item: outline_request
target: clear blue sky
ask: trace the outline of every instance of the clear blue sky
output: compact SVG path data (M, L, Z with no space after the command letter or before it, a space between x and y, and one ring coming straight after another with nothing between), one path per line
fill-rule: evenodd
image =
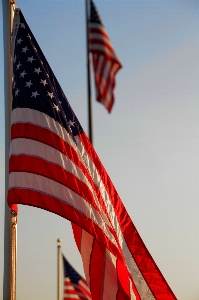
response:
M199 300L198 276L199 277L199 102L199 1L157 0L94 0L116 51L123 65L123 69L117 73L115 95L116 101L110 116L103 106L95 102L93 89L94 141L94 146L109 174L143 240L176 296L180 300ZM87 131L85 19L85 2L81 0L18 0L17 4L21 9L32 31L52 68L83 127ZM17 300L56 299L56 238L63 238L62 248L65 255L78 271L83 274L81 260L73 240L70 224L67 220L47 212L35 208L19 206L18 229ZM0 25L0 195L0 299L2 299L3 265L4 187L4 98L3 75L3 32L1 20Z

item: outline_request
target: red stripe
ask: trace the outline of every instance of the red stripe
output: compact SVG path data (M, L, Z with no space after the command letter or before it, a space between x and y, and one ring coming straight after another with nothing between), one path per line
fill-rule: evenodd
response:
M129 273L124 265L121 261L117 260L116 269L117 269L118 279L118 291L116 300L122 300L124 299L129 300L130 298L130 286ZM141 299L137 292L136 295L136 300L140 300Z
M168 285L165 279L158 268L146 247L143 242L137 230L131 220L125 208L114 187L110 179L101 162L94 149L90 147L90 142L85 133L81 133L79 137L85 148L88 154L95 165L108 193L118 219L120 226L129 249L134 259L150 289L152 293L153 293L157 300L170 300L177 299Z
M107 51L106 48L112 53L114 59L114 56L116 56L116 54L111 44L110 45L110 40L108 44L107 40L104 39L99 37L90 37L89 40L90 45L96 45L103 46L104 50L104 55L106 56ZM92 53L92 50L91 51Z
M111 70L113 66L113 64L114 63L110 62L109 73L109 75L107 79L106 78L106 83L103 93L102 97L105 99L106 99L108 91L111 93L112 87L114 80L113 76L112 78ZM112 85L111 83L112 81Z
M103 201L100 193L98 189L95 185L88 171L81 161L80 160L77 153L72 146L71 146L67 143L60 137L52 132L48 129L42 128L36 125L30 124L16 123L18 124L13 124L11 128L11 137L12 139L21 138L25 138L30 139L41 142L54 148L62 153L71 160L74 164L79 167L91 185L93 190L95 191L96 195L101 206L105 213L107 214L107 211Z
M118 64L118 67L114 69L116 70L113 73L111 68L109 79L108 77L106 88L104 92L104 99L106 96L108 91L109 89L109 91L114 89L115 85L115 76L116 72L121 68ZM107 108L109 112L110 112L114 103L114 98L112 93L111 98L109 101L109 104ZM112 67L113 69L113 64ZM109 86L110 83L110 88Z
M69 286L73 286L71 282L71 281L65 281L64 284L64 286L68 287ZM67 278L70 280L69 277Z
M80 253L81 253L81 243L82 233L82 229L77 225L71 222L71 224L73 231L74 236L77 247Z
M98 300L102 300L103 298L103 288L104 278L105 258L105 252L106 250L103 244L99 243L97 242L99 241L94 240L93 247L90 259L90 289L92 297L92 299Z
M18 212L18 205L16 204L12 204L8 205L11 210L16 212L17 214Z
M106 30L105 31L104 27L100 26L102 27L94 27L93 28L92 23L90 23L90 33L95 33L100 34L108 39L109 39L109 37Z
M37 191L19 188L13 188L8 191L8 203L11 204L15 203L34 206L35 207L41 208L59 215L73 222L95 237L104 244L105 244L108 249L117 257L122 258L122 257L116 246L107 238L102 229L89 218L83 214L73 207L64 202L60 201L60 199L51 196Z
M85 184L75 176L69 172L65 170L60 166L44 160L38 157L29 156L25 155L18 155L16 156L11 156L9 162L9 172L25 172L40 175L53 180L67 187L72 190L83 198L89 203L100 213L99 209L94 200L91 192L87 185Z
M82 289L78 286L75 286L76 293L79 297L79 298L83 300L88 299L87 295L86 295Z
M74 290L72 289L66 289L68 288L64 289L64 293L66 294L67 293L71 295L77 295L77 293L75 289Z
M77 165L82 171L87 173L87 171L84 166L79 159L77 154L73 147L66 142L59 136L49 130L50 129L43 128L34 124L24 123L17 123L12 125L11 130L11 139L22 138L26 138L38 141L50 146L58 150L65 155Z
M87 283L82 277L78 284L80 289L83 293L91 298L91 295L89 291L88 293L88 289L87 291L81 283L81 280L86 282L84 283L87 287L89 285Z
M119 261L117 261L117 267L118 283L118 290L116 298L116 300L129 300L130 298L130 293L128 293L128 289L129 287L127 282L125 281L128 281L128 274L125 273L127 272L123 272L124 270L118 267ZM127 278L125 277L126 275L127 277Z
M102 81L104 77L103 74L104 74L104 70L106 66L106 60L107 59L103 58L103 62L101 64L100 70L98 70L98 65L96 64L95 63L94 68L95 74L98 76L95 76L96 80L95 79L96 83L96 87L98 90L98 97L100 97L102 102L104 100L103 96L102 85ZM103 90L105 85L103 83Z
M113 57L113 56L106 52L105 54L104 50L100 49L89 49L89 50L92 54L96 54L104 56L107 60L111 60L112 61L120 66L118 69L118 71L121 67L122 69L122 65L118 62L118 59Z

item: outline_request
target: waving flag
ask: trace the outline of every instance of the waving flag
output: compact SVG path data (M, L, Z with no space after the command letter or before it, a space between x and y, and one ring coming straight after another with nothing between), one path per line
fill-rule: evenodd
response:
M90 9L89 32L89 50L92 54L96 91L96 95L97 101L101 102L107 109L110 113L114 102L113 90L115 86L115 77L117 72L122 66L117 56L111 43L105 28L104 27L101 20L96 8L92 0L90 2Z
M96 300L101 299L122 300L126 299L159 300L172 300L176 298L159 270L140 237L99 158L82 128L43 54L27 24L21 12L14 19L13 44L13 95L9 173L8 204L25 204L41 208L57 214L73 222L73 227L76 242L82 256L85 271L91 290L92 298ZM110 292L110 299L104 292Z
M80 276L78 272L71 266L64 256L63 256L64 276L64 295L63 299L66 300L74 300L78 299L83 300L92 300L88 285L85 279Z

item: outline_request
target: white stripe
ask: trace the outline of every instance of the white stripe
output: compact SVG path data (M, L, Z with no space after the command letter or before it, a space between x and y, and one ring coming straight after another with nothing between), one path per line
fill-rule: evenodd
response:
M104 32L104 34L108 35L106 30L104 26L102 24L90 22L90 25L89 23L91 31L93 27L93 29L97 29Z
M95 74L97 82L100 78L100 74L102 66L102 64L104 60L104 56L102 55L95 55L96 63L95 63L97 67L96 70Z
M72 290L73 292L74 288L71 286L65 286L65 291L71 291Z
M109 104L111 100L112 94L112 89L114 78L114 76L113 75L118 66L118 65L114 63L114 65L113 63L110 67L109 74L110 79L109 84L107 91L107 92L104 98L105 98L105 101L103 102L106 107L108 107Z
M88 285L90 286L90 258L92 250L93 240L94 240L93 236L89 234L89 233L82 229L81 240L80 252L81 254L83 263L84 271Z
M100 33L98 34L92 32L92 29L96 29L99 31L97 32L102 32L101 37L102 40L103 38L103 33L107 36L106 41L107 42L109 43L112 48L112 52L109 48L106 47L106 52L110 54L113 58L119 61L119 60L113 47L109 38L106 30L103 25L96 23L90 23L90 31L89 36L94 37L96 36L94 35L100 35ZM100 41L99 44L97 42L96 47L97 48L93 47L93 45L95 45L90 43L89 48L94 50L97 49L96 50L100 49L104 50L104 45L102 48L98 46L100 46ZM105 37L104 38L105 40Z
M66 285L64 287L65 290L74 290L74 287L71 285L72 286Z
M101 51L105 54L109 56L111 57L109 58L115 59L113 60L119 61L117 56L115 52L111 51L109 48L104 45L98 44L91 44L89 45L89 49L92 53L92 51Z
M116 232L119 242L120 245L122 249L122 252L125 258L127 267L134 281L136 287L140 295L144 295L143 300L148 299L146 300L151 300L155 299L150 290L139 269L132 256L131 252L130 252L123 235L115 212L111 202L109 196L98 172L83 146L83 145L77 135L76 140L77 144L82 156L84 157L84 162L87 163L87 166L95 183L98 187L100 191L109 216L113 227L115 232Z
M132 282L130 278L129 277L130 291L130 295L131 299L130 297L131 300L136 300L136 296L133 290L132 286Z
M19 123L23 123L34 124L42 128L48 129L49 130L54 133L60 137L71 146L75 147L75 144L66 129L59 124L59 123L49 116L39 111L28 108L15 108L12 112L12 119L11 123L14 124Z
M104 213L96 195L89 182L86 178L82 171L63 154L57 150L51 147L41 143L28 139L15 139L11 142L10 151L10 155L14 154L18 154L22 153L35 156L42 157L43 159L51 161L61 166L63 165L64 168L79 178L83 182L87 185L93 195L95 201L97 206L98 206L104 220L108 225L110 225L109 221ZM19 123L28 123L36 125L47 129L60 137L65 141L72 146L77 153L81 162L84 163L80 154L79 156L79 150L74 142L71 138L67 131L57 122L52 118L43 113L39 112L39 111L27 108L15 108L12 113L12 124ZM23 142L23 144L20 143Z
M64 297L66 297L74 299L80 299L78 295L76 294L72 294L64 293Z
M105 65L102 76L101 75L100 88L100 89L103 94L105 87L106 89L107 84L107 80L109 76L111 64L112 63L108 60Z
M90 291L87 284L85 284L83 280L80 279L79 284L80 285L84 288L82 289L84 289L88 292L90 293Z
M78 284L73 283L75 284L73 284L76 289L76 291L78 295L87 299L92 300L88 295L84 293L85 292L81 290L81 286L80 285L84 286L81 284L82 282L80 278L80 282L79 280ZM88 285L86 288L90 294L90 292L88 289Z
M105 223L98 211L95 210L95 208L80 196L65 186L55 181L37 174L22 172L12 172L9 176L9 189L16 188L29 189L33 190L52 196L69 205L73 207L84 215L85 215L89 218L102 229L105 234L112 243L116 245L116 242L113 235L111 233Z
M112 51L115 52L115 50L114 50L109 38L108 37L103 35L103 34L99 32L100 33L92 32L92 30L89 34L89 39L97 39L97 41L91 43L95 43L100 44L100 42L104 43L104 42L110 46L111 49L112 47Z
M71 279L70 281L69 277L65 277L64 280L66 282L70 282L71 284Z
M116 299L117 292L118 288L118 284L117 280L118 280L117 276L116 263L116 258L107 248L106 250L105 271L104 282L104 287L103 300L109 300Z

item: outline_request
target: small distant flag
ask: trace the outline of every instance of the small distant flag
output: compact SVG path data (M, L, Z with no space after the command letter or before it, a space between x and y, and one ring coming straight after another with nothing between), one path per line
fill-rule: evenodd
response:
M107 109L110 113L114 102L113 90L115 86L115 76L117 72L122 66L119 60L111 43L105 28L103 25L99 15L95 6L92 0L90 2L90 9L89 32L89 50L92 54L94 73L95 78L96 94L97 101L101 102Z
M85 300L92 300L88 285L85 279L81 277L69 263L63 255L64 276L64 293L63 300L78 300L76 299Z

